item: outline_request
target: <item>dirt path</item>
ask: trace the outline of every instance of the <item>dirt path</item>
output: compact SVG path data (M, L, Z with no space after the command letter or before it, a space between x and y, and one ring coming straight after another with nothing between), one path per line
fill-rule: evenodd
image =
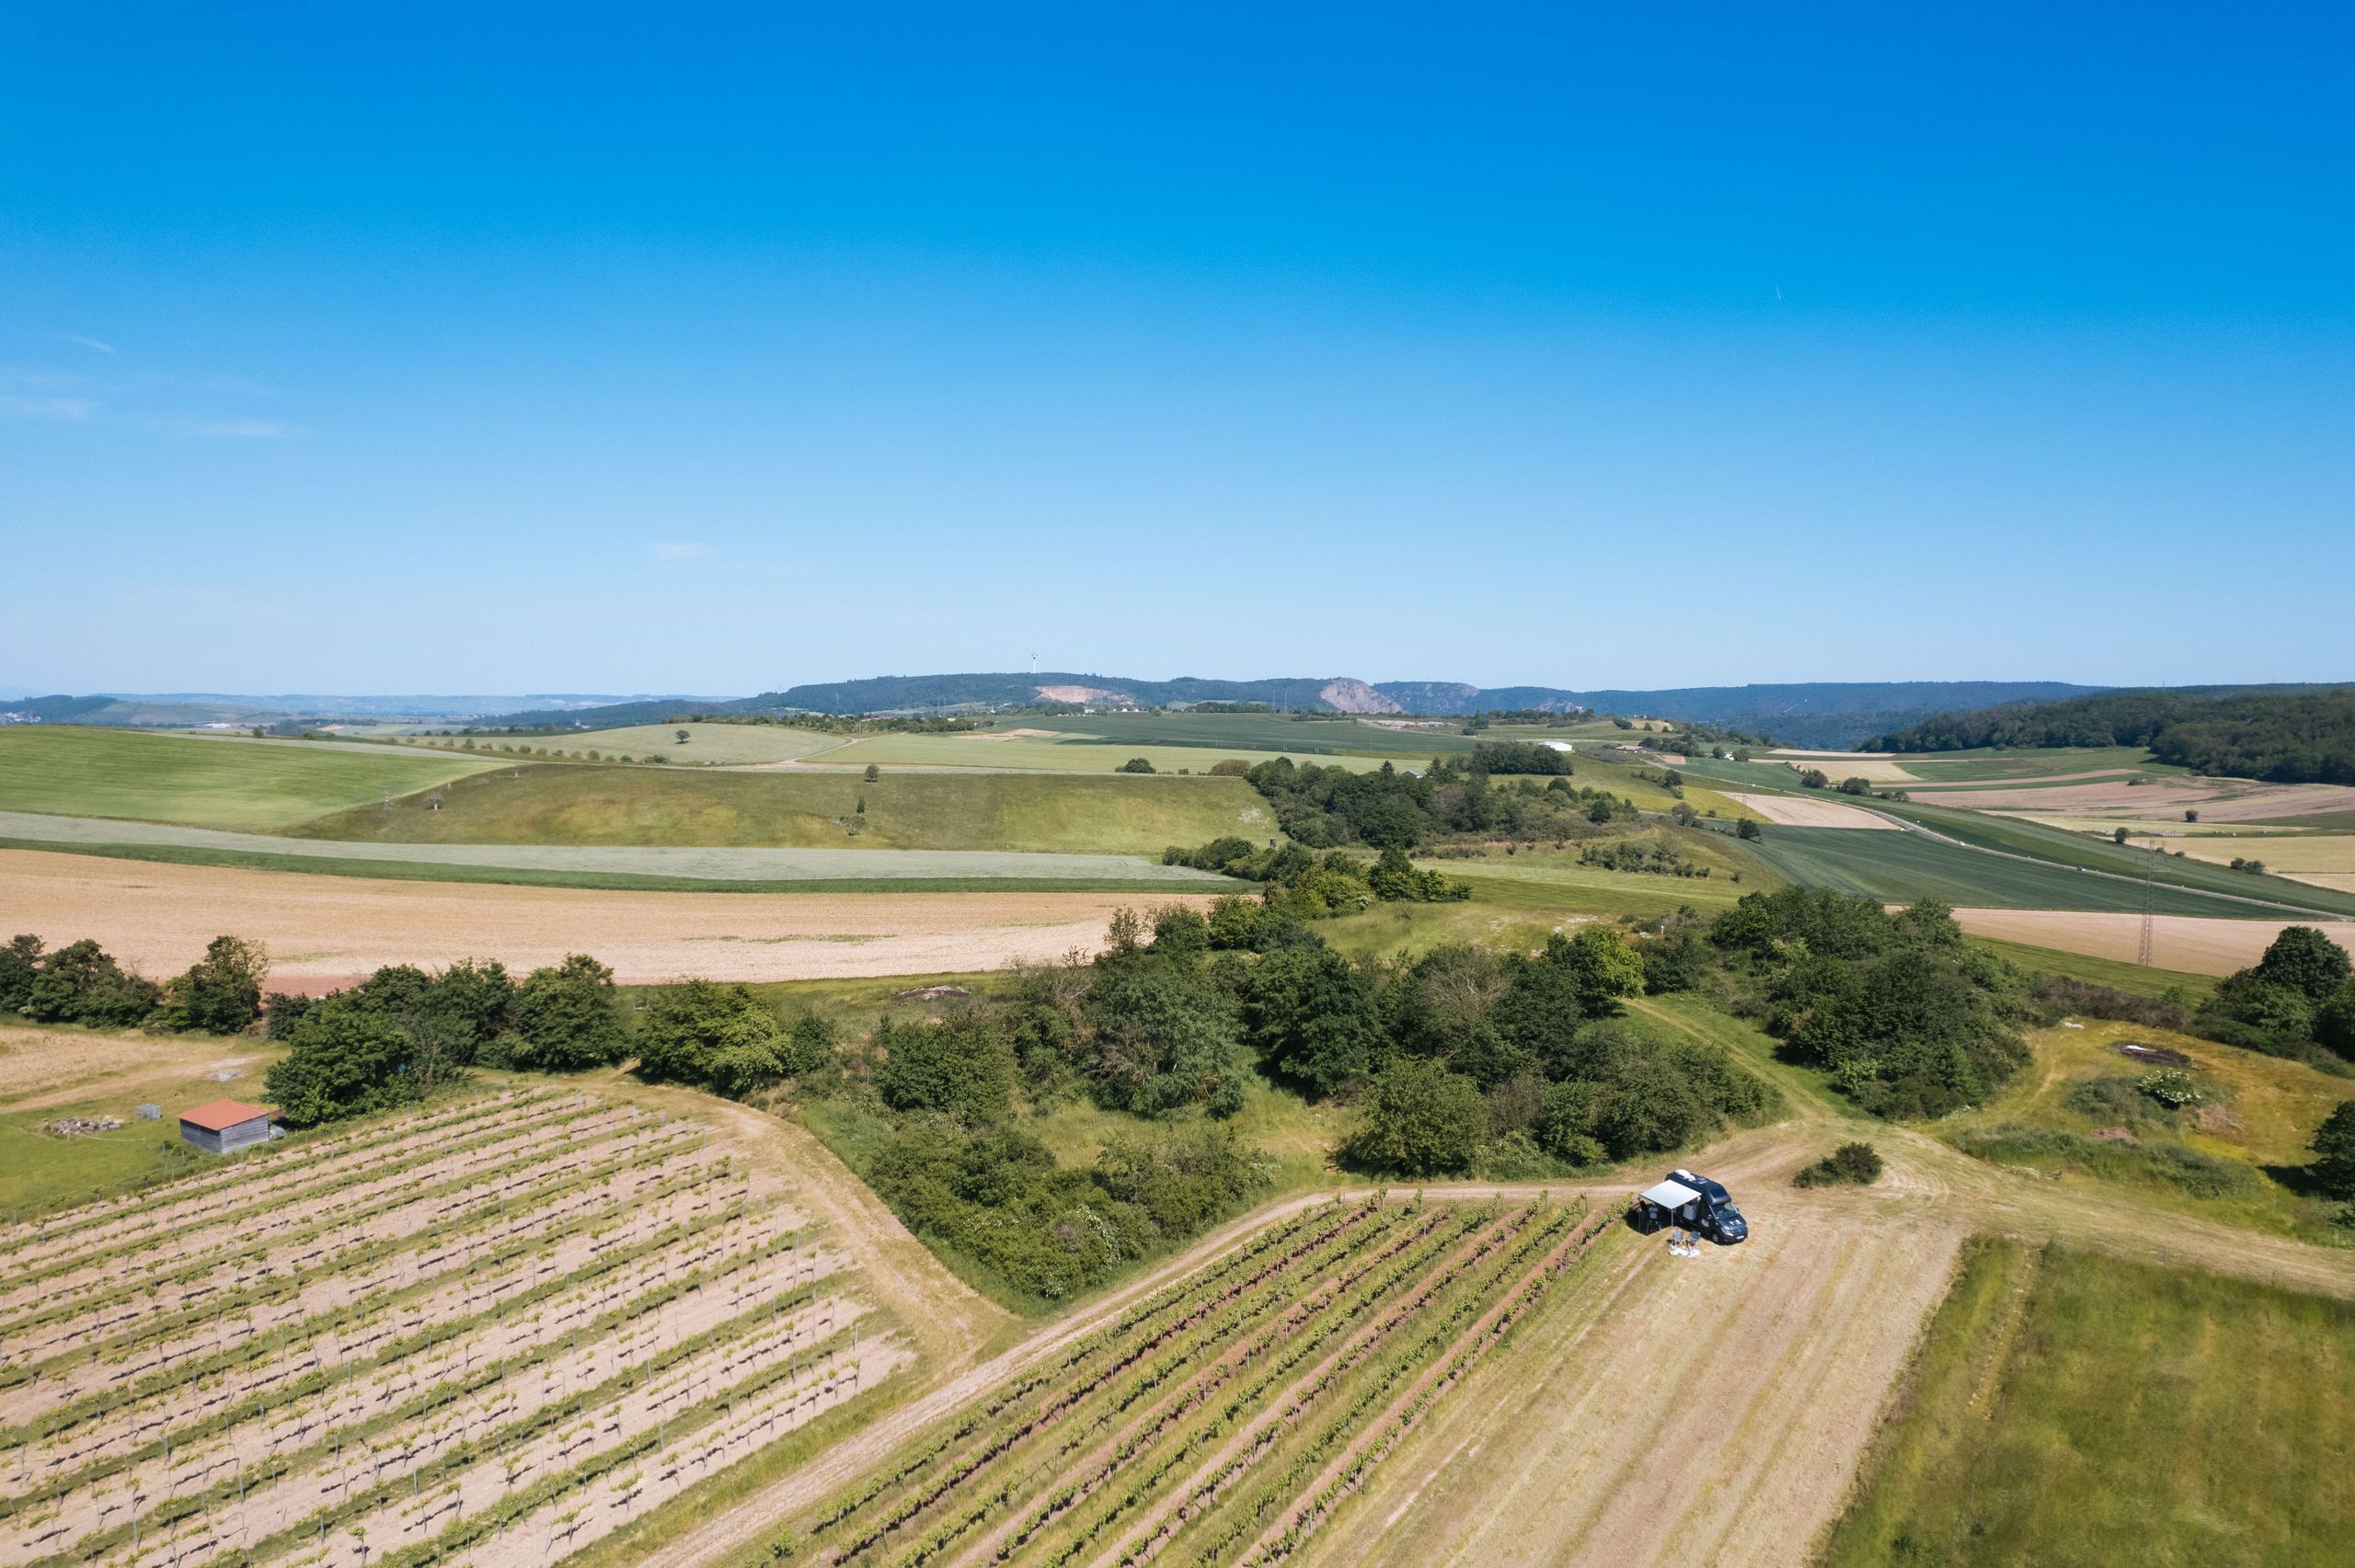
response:
M1203 899L1199 895L1077 893L741 894L617 892L475 884L385 881L125 861L45 852L0 850L0 899L15 929L43 933L57 945L86 935L151 977L179 971L201 956L206 942L226 931L262 942L271 953L273 989L314 991L349 983L386 964L445 965L462 957L497 958L519 972L585 949L615 967L623 983L649 983L692 976L752 981L973 971L1058 956L1074 946L1094 953L1114 908Z

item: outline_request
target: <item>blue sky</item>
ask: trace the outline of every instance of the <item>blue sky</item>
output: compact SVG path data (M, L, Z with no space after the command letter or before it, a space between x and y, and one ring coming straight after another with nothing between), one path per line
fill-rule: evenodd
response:
M0 683L52 690L745 692L864 674L1040 666L1150 676L1293 673L1628 687L1807 679L2054 678L2114 682L2355 678L2355 25L2343 6L142 6L25 0L0 17Z

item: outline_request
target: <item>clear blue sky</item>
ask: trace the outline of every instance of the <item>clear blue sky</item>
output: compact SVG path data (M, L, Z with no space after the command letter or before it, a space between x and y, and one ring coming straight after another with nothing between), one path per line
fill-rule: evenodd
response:
M2117 682L2355 678L2355 31L2344 5L2016 5L1072 6L122 5L19 0L0 19L0 684L57 690L750 692L814 679L1026 664L1149 676L1293 673L1630 687L1801 679L2052 678Z

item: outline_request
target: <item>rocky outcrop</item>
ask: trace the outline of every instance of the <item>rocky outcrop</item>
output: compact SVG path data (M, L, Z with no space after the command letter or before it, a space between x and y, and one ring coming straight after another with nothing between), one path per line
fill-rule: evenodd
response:
M1355 714L1396 714L1406 711L1400 704L1362 681L1344 678L1327 681L1320 690L1319 695L1323 702L1338 711Z

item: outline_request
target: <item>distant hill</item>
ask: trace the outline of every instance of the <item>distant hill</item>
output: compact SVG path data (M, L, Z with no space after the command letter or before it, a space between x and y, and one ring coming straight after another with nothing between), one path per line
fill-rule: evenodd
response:
M2299 685L2197 687L2120 692L2063 702L2007 704L1971 712L1945 715L1878 737L1869 749L1906 752L1930 752L1994 746L2032 747L2145 746L2162 761L2210 773L2286 783L2355 784L2355 686Z
M500 715L500 724L520 727L559 726L602 728L663 721L685 712L876 714L972 710L1061 702L1086 706L1162 706L1215 701L1263 703L1283 711L1465 715L1485 711L1612 712L1706 723L1808 746L1837 747L1941 713L2003 703L2064 698L2103 690L2067 682L1827 682L1653 690L1579 690L1532 685L1486 689L1464 682L1418 681L1367 682L1345 676L1236 681L1183 678L1165 681L1068 670L891 676L800 685L737 700L661 699L580 709L538 708Z

